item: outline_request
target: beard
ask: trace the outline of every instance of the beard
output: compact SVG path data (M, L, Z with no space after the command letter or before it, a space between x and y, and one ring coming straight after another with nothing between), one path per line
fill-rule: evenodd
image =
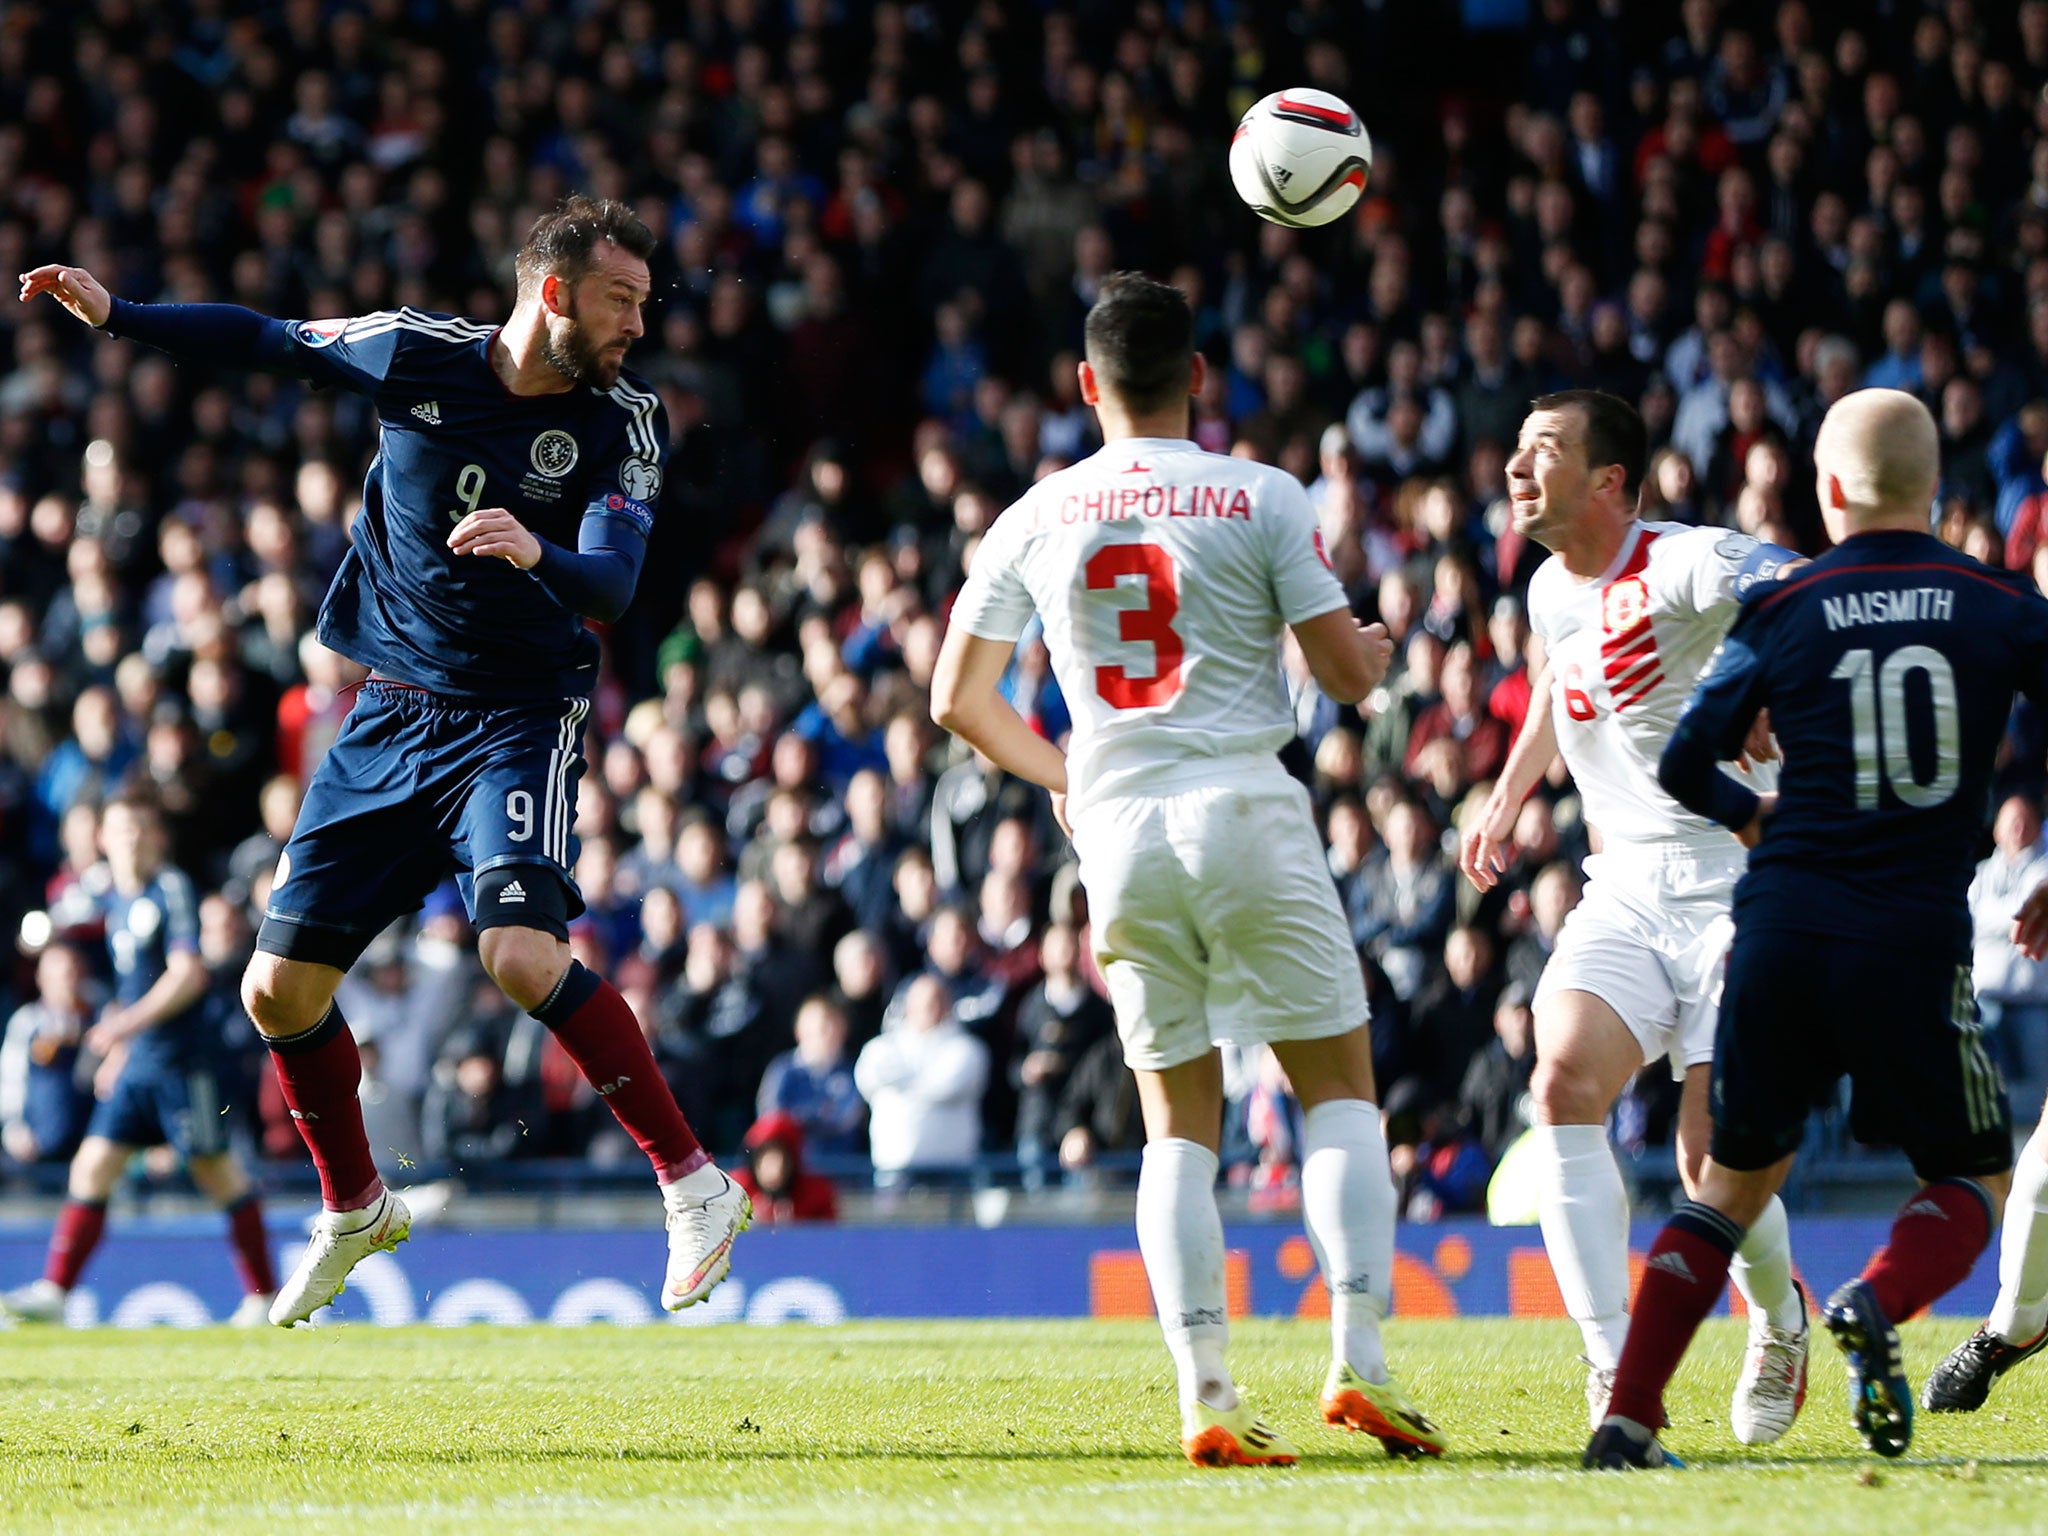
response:
M577 319L573 301L564 314L565 324L559 331L550 325L543 341L542 356L551 367L576 384L607 390L617 383L625 351L615 342L608 348L600 348Z

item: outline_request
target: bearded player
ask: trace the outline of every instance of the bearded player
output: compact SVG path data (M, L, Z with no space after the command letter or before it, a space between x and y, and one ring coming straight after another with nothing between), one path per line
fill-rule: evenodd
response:
M932 688L934 718L1007 769L1052 790L1078 850L1097 960L1106 979L1147 1129L1135 1218L1140 1249L1178 1378L1185 1454L1199 1465L1291 1464L1298 1451L1242 1399L1226 1365L1225 1241L1214 1196L1224 1096L1217 1042L1270 1043L1306 1112L1303 1212L1330 1291L1334 1351L1319 1406L1326 1422L1376 1436L1391 1455L1441 1455L1444 1441L1389 1378L1379 1328L1390 1302L1396 1200L1374 1087L1363 981L1305 794L1275 755L1294 733L1278 656L1283 628L1293 631L1319 684L1335 699L1355 703L1383 677L1392 647L1383 629L1359 627L1323 557L1315 516L1300 485L1284 471L1203 452L1188 440L1190 399L1205 377L1185 297L1135 273L1107 279L1086 323L1080 394L1098 412L1105 448L1040 482L999 519L979 548L953 613ZM1035 612L1075 720L1066 753L1034 733L999 692L1017 642Z
M1707 1086L1733 893L1745 852L1724 830L1676 803L1656 782L1658 758L1695 683L1735 619L1743 592L1779 574L1798 557L1737 532L1646 525L1635 514L1647 449L1641 417L1616 396L1573 389L1535 400L1507 469L1515 528L1552 551L1529 587L1528 618L1547 649L1528 717L1478 824L1462 841L1460 867L1479 890L1493 887L1519 806L1560 751L1600 840L1584 898L1566 922L1534 996L1537 1065L1531 1084L1543 1170L1539 1222L1567 1310L1583 1331L1590 1421L1601 1422L1627 1328L1629 1203L1604 1122L1636 1072L1663 1057L1683 1086L1677 1136L1681 1177L1690 1190L1708 1149ZM1746 1238L1733 1272L1750 1309L1749 1346L1730 1410L1733 1431L1744 1444L1771 1444L1789 1429L1804 1401L1809 1332L1804 1297L1793 1278L1785 1210L1774 1198Z
M21 277L23 302L48 292L84 323L197 362L274 371L367 395L380 414L380 442L349 551L320 609L319 638L371 669L371 679L308 787L243 984L243 1001L272 1053L284 1095L319 1172L324 1208L304 1257L276 1294L269 1320L287 1328L331 1302L356 1262L407 1237L411 1214L374 1167L357 1096L361 1069L355 1042L333 998L338 982L378 931L408 912L453 868L477 929L480 961L507 997L547 1025L653 1163L667 1214L669 1256L662 1301L672 1311L702 1299L729 1271L731 1242L751 1216L746 1195L709 1161L672 1097L621 994L570 956L566 925L584 909L573 880L575 789L599 649L584 620L615 621L629 604L644 558L669 439L657 396L621 363L642 327L654 237L624 205L577 196L537 220L517 258L517 304L503 327L402 309L343 320L281 322L233 305L143 305L114 298L83 268L45 265Z

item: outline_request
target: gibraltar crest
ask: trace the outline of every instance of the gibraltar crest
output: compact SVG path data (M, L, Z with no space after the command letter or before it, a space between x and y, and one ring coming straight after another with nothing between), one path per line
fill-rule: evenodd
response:
M1630 577L1611 583L1605 590L1602 601L1602 627L1608 634L1620 634L1631 630L1645 618L1648 608L1647 587L1641 577Z

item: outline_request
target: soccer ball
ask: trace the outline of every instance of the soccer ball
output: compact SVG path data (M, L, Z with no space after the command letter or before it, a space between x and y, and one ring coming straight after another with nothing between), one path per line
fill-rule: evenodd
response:
M1352 208L1362 194L1371 167L1372 143L1356 113L1340 97L1318 90L1302 88L1273 93L1256 103L1240 121L1229 148L1229 170L1237 194L1259 217L1284 226L1303 228L1328 224Z

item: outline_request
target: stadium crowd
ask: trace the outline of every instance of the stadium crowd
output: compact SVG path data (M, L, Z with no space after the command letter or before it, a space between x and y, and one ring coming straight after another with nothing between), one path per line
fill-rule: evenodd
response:
M1452 829L1498 771L1530 700L1522 594L1540 557L1508 530L1501 467L1533 394L1590 384L1638 401L1655 443L1645 515L1735 527L1814 552L1811 442L1827 405L1861 383L1919 392L1944 432L1939 531L1980 560L2048 572L2048 5L1564 1L1456 7L1140 0L1127 4L385 0L167 7L85 0L0 13L0 270L72 261L132 300L233 300L278 316L338 316L396 306L500 318L525 225L571 188L628 199L660 238L648 334L629 362L662 393L674 439L653 548L635 608L609 631L578 809L579 957L620 983L706 1143L750 1155L781 1211L825 1215L832 1196L804 1159L901 1178L1011 1157L1034 1185L1139 1145L1134 1096L1087 953L1085 900L1044 796L954 751L928 723L926 691L949 603L982 531L1020 489L1095 443L1073 376L1082 318L1104 273L1143 266L1188 292L1211 363L1193 425L1202 446L1282 464L1306 482L1353 605L1397 637L1396 670L1363 710L1339 709L1289 660L1308 777L1373 997L1376 1062L1414 1214L1473 1207L1525 1116L1532 986L1578 890L1588 835L1561 775L1523 809L1507 879L1483 898L1453 878ZM262 1156L304 1156L234 990L302 784L349 710L360 670L310 637L376 442L368 407L269 377L217 376L81 330L52 305L0 307L0 915L23 940L1 980L0 1117L9 1161L62 1161L81 1130L95 1064L79 1052L105 954L67 911L95 861L96 805L124 781L150 785L195 882L223 1049L244 1065L231 1113ZM546 1030L484 982L452 884L362 959L342 999L364 1049L371 1142L413 1161L466 1167L535 1156L620 1161L632 1150ZM1303 82L1345 94L1376 134L1374 180L1356 213L1320 232L1260 225L1229 196L1224 149L1235 118L1263 92ZM1998 843L1981 875L1979 981L2018 1020L2048 1013L2048 982L2000 947L1999 918L2046 865L2038 810L2048 726L2024 708L2013 720ZM1235 1176L1286 1199L1300 1120L1269 1057L1230 1061ZM1049 737L1067 718L1041 645L1026 642L1008 689ZM1664 1136L1672 1099L1653 1069L1615 1127L1635 1144Z

